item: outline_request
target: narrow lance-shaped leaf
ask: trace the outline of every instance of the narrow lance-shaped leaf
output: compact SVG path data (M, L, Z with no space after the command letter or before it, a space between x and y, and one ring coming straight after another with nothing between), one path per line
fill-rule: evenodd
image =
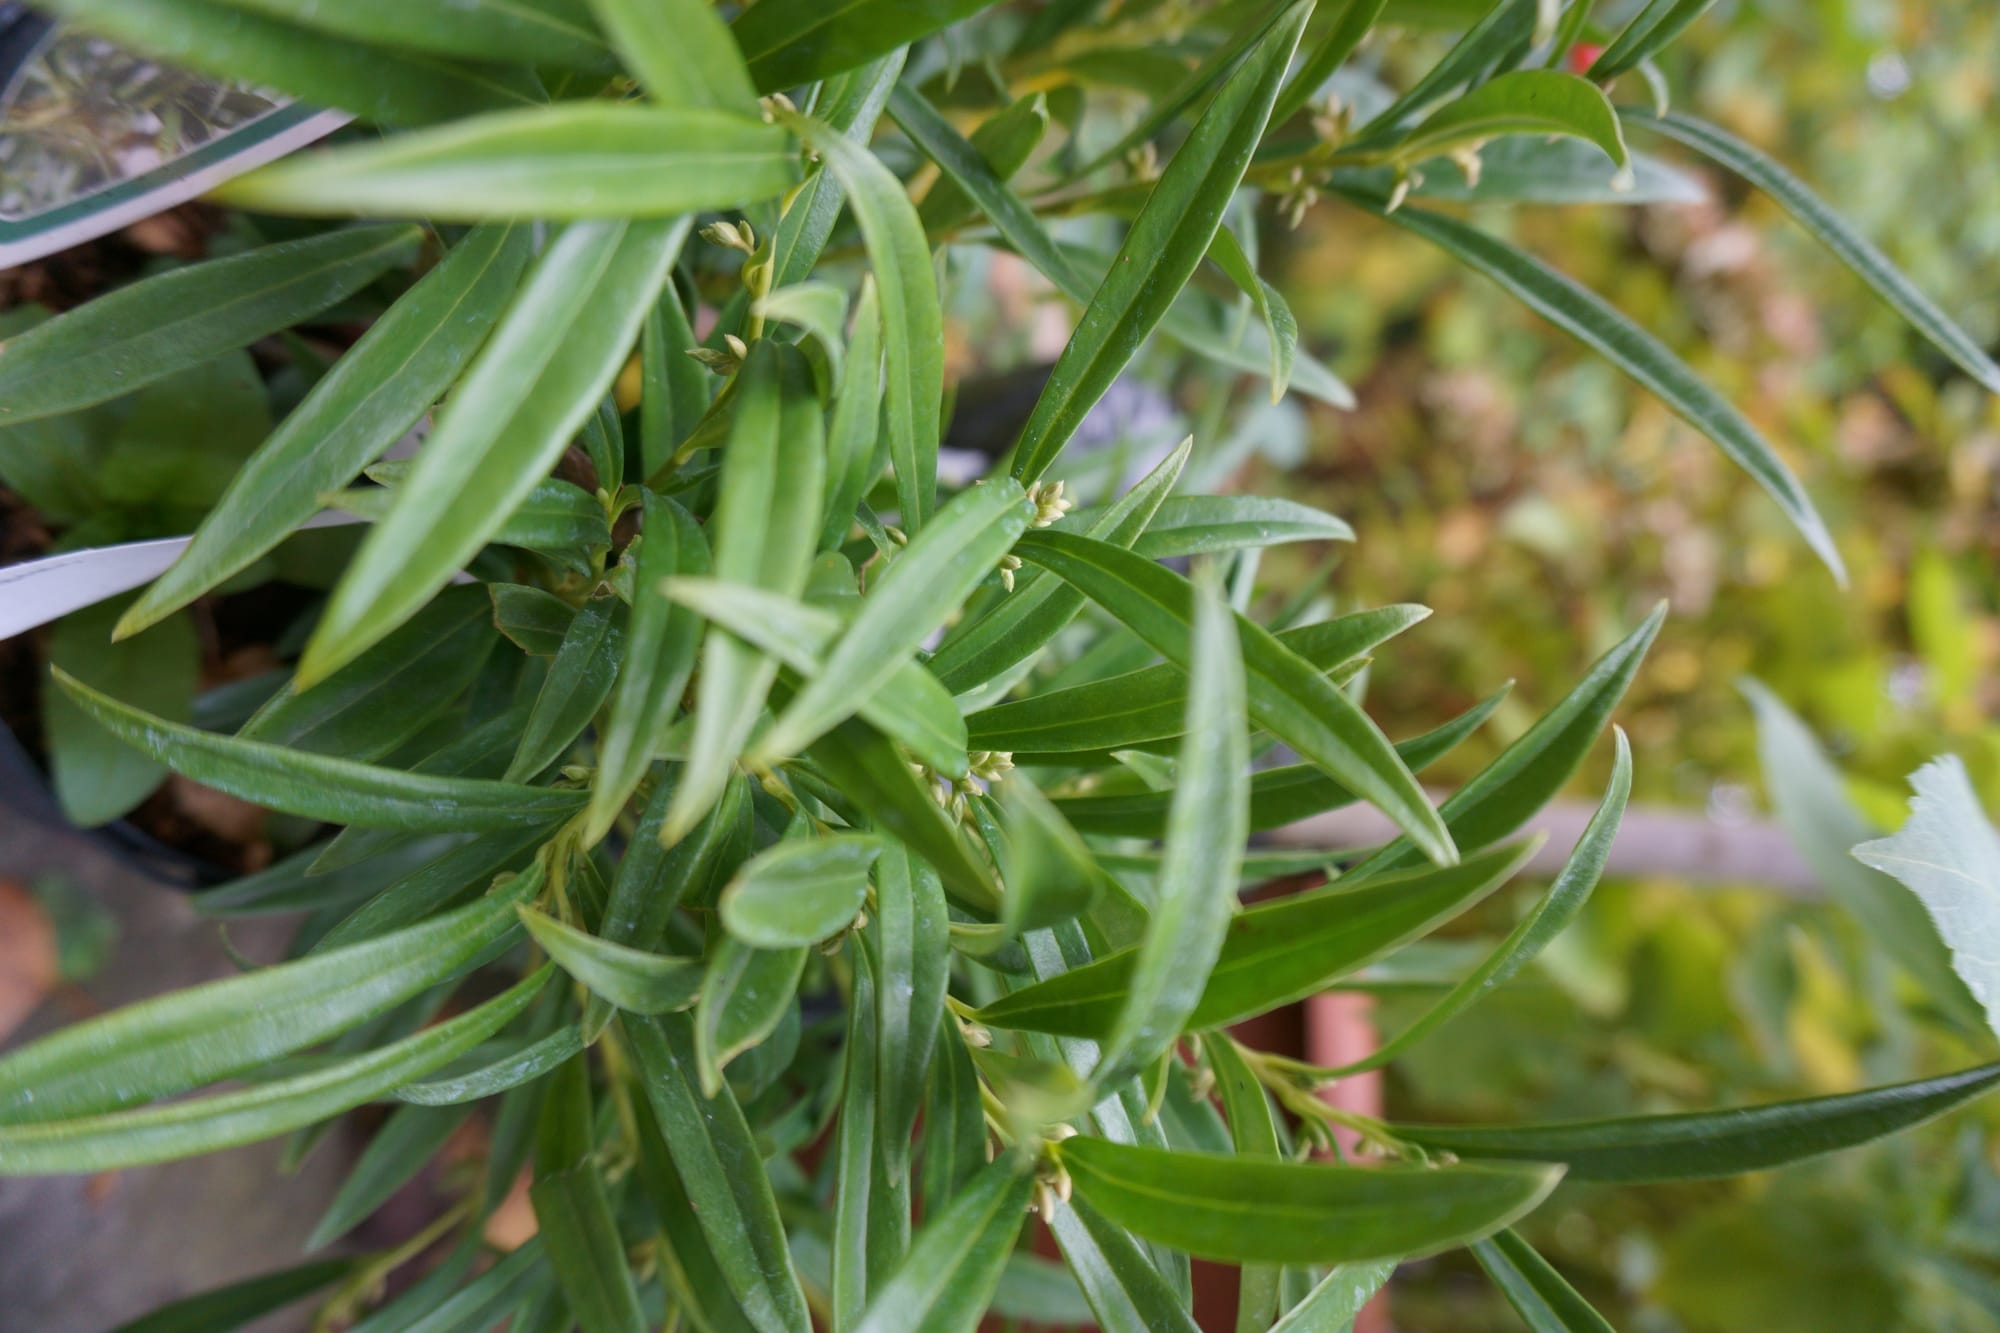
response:
M1559 791L1576 770L1630 684L1666 617L1664 601L1631 633L1596 660L1568 694L1481 771L1447 798L1440 810L1461 847L1485 847L1517 831ZM1415 858L1413 850L1399 838L1350 872L1349 878L1359 878L1386 868L1410 864Z
M993 4L995 0L842 0L831 4L818 0L765 0L740 14L731 27L759 91L769 92L811 82L843 72L927 36Z
M1837 1095L1726 1110L1599 1120L1501 1126L1392 1126L1394 1136L1428 1149L1445 1149L1466 1158L1559 1162L1567 1165L1571 1179L1627 1183L1648 1183L1715 1178L1776 1167L1862 1144L1931 1119L1981 1095L2000 1083L2000 1064L1990 1064L1943 1076Z
M1271 117L1272 125L1281 125L1306 107L1322 85L1335 74L1360 45L1384 10L1387 0L1346 0L1339 16L1302 61L1297 72L1279 95Z
M425 1106L447 1105L477 1100L535 1081L584 1049L581 1031L572 1024L537 1039L500 1058L459 1074L448 1072L394 1089L394 1095L398 1101Z
M1794 474L1750 421L1661 342L1593 292L1522 251L1453 218L1407 205L1389 213L1382 201L1359 191L1341 190L1344 198L1432 242L1505 288L1532 309L1594 350L1657 396L1686 421L1707 436L1770 494L1839 582L1845 584L1845 567L1830 533Z
M1161 177L1121 247L1107 279L1090 302L1015 447L1012 474L1026 483L1036 481L1046 472L1091 407L1101 398L1160 319L1208 250L1229 201L1262 136L1278 88L1312 6L1303 3L1288 11L1250 53L1221 89Z
M694 666L701 628L697 618L662 595L659 586L670 577L706 574L711 558L701 528L685 508L647 492L642 497L645 531L634 572L634 595L623 660L617 664L617 682L598 744L598 762L584 834L585 846L602 839L633 792L677 713Z
M279 1310L353 1272L360 1260L350 1257L336 1257L262 1274L170 1303L117 1328L113 1333L227 1333Z
M871 1025L875 986L866 952L856 948L851 954L855 962L845 1038L839 1119L834 1146L836 1167L830 1288L833 1333L844 1333L858 1323L866 1306L869 1282L871 1197L875 1180L875 1119L873 1102L877 1085L875 1041Z
M430 1162L470 1113L470 1108L407 1105L394 1111L374 1134L358 1158L354 1160L335 1195L301 1248L308 1252L321 1249L364 1221Z
M1351 526L1339 517L1292 500L1258 496L1175 496L1166 500L1130 548L1143 556L1156 559L1266 547L1290 542L1355 540ZM1108 510L1078 510L1067 517L1080 526L1090 525Z
M1198 1327L1182 1300L1132 1237L1080 1199L1057 1201L1046 1220L1103 1333L1198 1333Z
M989 575L1035 517L1035 505L1012 478L1000 478L967 489L952 500L879 577L817 673L804 685L750 756L752 764L766 764L799 751L850 714L892 680L905 657L954 612L977 584Z
M1620 168L1628 167L1629 156L1618 118L1601 89L1588 80L1572 74L1547 70L1520 70L1493 78L1433 113L1383 154L1408 165L1463 148L1475 149L1491 137L1522 134L1561 135L1579 138L1597 146Z
M590 24L588 7L579 0L419 0L344 0L340 5L327 5L315 0L220 0L221 4L381 47L410 49L466 58L602 70L608 67L609 55L601 35Z
M404 435L461 372L512 295L528 257L530 235L527 227L498 224L476 229L369 328L241 468L180 557L120 618L115 636L128 637L208 591L273 548L318 510L320 495L343 486Z
M880 839L858 834L830 834L782 841L751 859L723 892L718 903L720 917L731 934L760 949L784 949L817 944L852 924L867 891L869 870L883 850Z
M1349 1075L1384 1066L1513 977L1559 935L1577 915L1595 887L1615 840L1631 788L1630 746L1622 729L1616 729L1616 755L1610 787L1549 891L1482 962L1411 1025L1361 1059L1324 1072L1329 1076Z
M1669 137L1703 154L1767 194L1859 277L1930 342L1992 393L2000 393L2000 365L1966 332L1925 295L1878 249L1791 172L1747 143L1715 125L1678 112L1657 117L1639 108L1625 107L1619 111L1624 120Z
M523 727L517 749L503 777L510 782L533 778L554 764L584 732L611 691L619 664L626 659L625 641L626 607L613 595L588 600L572 619Z
M1046 95L1038 92L1015 100L975 129L967 143L996 180L1007 181L1025 165L1046 132L1049 119ZM978 205L954 179L944 175L930 188L919 207L919 218L928 235L939 236L960 223ZM892 98L921 96L901 84Z
M922 1199L925 1216L935 1216L962 1193L964 1185L986 1165L988 1132L984 1115L978 1075L954 1017L947 1011L939 1015L941 1029L924 1103L924 1158L922 1172Z
M346 229L264 247L225 259L184 266L111 292L0 343L0 424L11 425L86 407L133 391L310 318L354 292L412 254L420 233L409 225L378 225Z
M843 188L867 247L879 298L885 351L888 430L902 525L913 537L925 525L935 506L936 465L943 382L943 335L942 312L928 243L913 205L902 185L872 152L820 121L786 113L779 119L819 154Z
M708 950L700 1000L695 1011L694 1049L701 1090L705 1097L714 1098L725 1089L723 1071L732 1061L766 1042L797 1009L796 996L810 949L804 945L766 950L746 943L735 935L725 935Z
M1321 990L1330 982L1432 930L1486 896L1525 862L1533 844L1476 853L1457 866L1408 872L1350 887L1345 882L1248 908L1233 917L1204 991L1186 1022L1190 1031L1234 1023ZM977 1011L982 1024L1098 1039L1111 1030L1122 1008L1137 951L1127 948L1005 995Z
M302 681L320 679L405 620L474 555L514 508L545 476L609 389L690 225L684 219L675 223L590 223L570 227L551 243L440 418L388 517L374 526L336 588L299 665Z
M852 332L843 360L842 375L827 435L826 504L818 547L823 551L838 547L854 523L856 508L871 480L870 471L875 462L883 380L881 315L873 277L864 277L853 317Z
M667 106L706 106L752 114L758 112L756 93L737 43L708 0L589 0L590 6L615 46L621 60L641 81L654 98Z
M1368 1303L1386 1283L1398 1264L1392 1260L1338 1265L1272 1327L1272 1333L1344 1333Z
M1185 739L1181 747L1162 872L1156 886L1150 918L1132 961L1124 1002L1103 1051L1096 1081L1111 1087L1170 1051L1201 1000L1208 977L1221 951L1235 905L1238 862L1247 831L1248 748L1244 672L1233 615L1212 579L1196 583Z
M64 19L180 68L199 70L225 79L278 89L310 105L340 108L372 122L389 125L425 124L543 100L540 87L524 70L461 62L415 52L399 52L228 8L211 0L51 0L44 7Z
M1587 77L1596 82L1608 83L1619 75L1643 63L1669 43L1713 4L1715 0L1650 0L1600 54L1587 71Z
M1358 1168L1316 1163L1296 1163L1129 1146L1094 1137L1077 1137L1060 1144L1059 1161L1074 1181L1076 1195L1118 1225L1197 1256L1225 1262L1325 1264L1435 1252L1476 1239L1528 1212L1548 1194L1563 1173L1559 1166L1541 1165Z
M532 219L665 219L767 199L783 192L798 179L797 153L784 131L748 115L702 108L654 108L598 102L572 102L525 112L499 112L277 162L222 185L213 195L237 207L281 213L314 215L413 214L447 220Z
M92 1173L178 1159L276 1137L373 1100L459 1057L519 1016L547 978L546 967L479 1007L371 1052L309 1073L221 1095L67 1120L0 1127L0 1176Z
M1613 1326L1588 1304L1553 1267L1511 1229L1505 1229L1469 1247L1477 1261L1533 1333L1613 1333Z
M949 915L938 874L901 844L891 841L876 864L876 899L868 934L875 956L877 1079L875 1098L877 1149L893 1175L908 1175L910 1144L924 1101L924 1090L931 1073L949 977L948 935Z
M723 461L718 497L710 520L715 578L795 598L804 586L818 531L824 460L822 417L801 352L787 345L760 338L737 379L737 407ZM663 843L674 844L705 814L719 796L755 724L779 664L732 635L711 633L705 640L691 751L660 832Z
M856 1333L970 1333L978 1327L1018 1234L1033 1185L1033 1172L1016 1154L1004 1152L967 1183L942 1212L927 1219L907 1257L890 1282L874 1295Z
M1251 300L1266 328L1271 359L1270 382L1270 402L1277 403L1284 397L1296 359L1298 336L1296 319L1281 294L1259 276L1240 242L1225 225L1217 230L1208 255Z
M569 1314L584 1333L642 1333L647 1328L606 1184L590 1151L593 1132L588 1070L583 1056L575 1057L553 1076L541 1110L535 1178L528 1194L537 1223L537 1233L560 1285Z
M1394 138L1397 131L1414 115L1459 86L1477 77L1505 52L1531 34L1538 0L1497 0L1478 21L1470 26L1446 54L1413 85L1365 124L1343 146L1349 149L1376 147Z
M1288 743L1304 757L1383 810L1436 861L1449 862L1457 857L1451 836L1388 741L1346 695L1262 628L1238 616L1236 621L1248 678L1248 710L1253 721ZM1185 578L1116 546L1052 531L1026 533L1017 546L1017 554L1056 573L1085 592L1176 665L1186 666L1192 592Z
M773 286L783 287L808 279L818 263L844 205L846 194L841 178L823 165L802 182L781 217L773 243ZM858 145L870 143L885 105L904 68L908 51L899 46L875 61L827 80L815 105L816 117Z
M826 673L826 654L837 645L847 627L839 615L768 592L708 579L674 578L661 586L665 595L754 646L810 681ZM892 738L909 747L918 760L955 779L967 775L965 723L950 695L907 649L888 663L888 682L859 705L858 714Z
M695 1327L720 1333L757 1333L765 1326L751 1320L737 1301L694 1211L694 1207L651 1108L644 1098L634 1098L633 1117L638 1134L639 1162L635 1178L660 1226L661 1281L674 1303L686 1311Z
M685 1008L694 1003L700 991L704 967L701 959L664 956L601 939L524 906L520 915L530 934L554 962L587 989L624 1011L645 1015Z
M173 724L118 703L56 669L55 681L86 714L129 744L196 782L269 808L335 823L410 831L498 831L540 824L573 811L582 803L582 793L483 780L416 774L239 740Z
M1286 1155L1269 1097L1231 1038L1224 1033L1208 1033L1202 1039L1202 1049L1215 1076L1235 1151L1242 1156L1275 1159ZM1281 1305L1282 1269L1272 1264L1244 1265L1239 1284L1237 1333L1254 1333L1269 1327Z

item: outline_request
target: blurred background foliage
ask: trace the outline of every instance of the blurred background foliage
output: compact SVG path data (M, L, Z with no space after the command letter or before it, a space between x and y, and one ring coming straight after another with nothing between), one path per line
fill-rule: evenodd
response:
M1834 526L1854 587L1838 590L1746 477L1608 365L1424 244L1350 210L1324 206L1264 243L1308 344L1355 385L1360 409L1262 412L1265 446L1244 488L1291 495L1350 518L1360 535L1328 585L1345 602L1423 601L1439 612L1379 659L1368 684L1371 709L1399 736L1433 726L1509 677L1520 682L1486 735L1426 776L1445 787L1470 775L1662 596L1674 612L1621 712L1638 758L1634 799L1703 809L1726 824L1763 809L1754 717L1736 682L1754 675L1801 714L1840 764L1858 808L1885 829L1903 822L1908 774L1934 753L1961 754L1991 807L1999 793L2000 403L1955 372L1771 205L1658 142L1634 142L1693 169L1709 192L1701 205L1482 209L1478 219L1591 286L1670 343L1778 442ZM1699 886L1659 880L1606 884L1538 976L1427 1041L1391 1071L1392 1119L1558 1118L1669 1110L1836 1090L1944 1071L1984 1057L1925 1019L1915 989L1888 976L1851 919L1757 886ZM2000 1110L1990 1105L1881 1146L1748 1181L1637 1190L1574 1189L1529 1230L1621 1330L1972 1330L2000 1328L2000 1193L1994 1169ZM1917 0L1748 0L1716 6L1665 69L1677 104L1733 130L1801 174L1990 347L2000 326L2000 6ZM1407 1268L1394 1289L1397 1328L1471 1331L1519 1327L1464 1264ZM1314 577L1321 548L1273 550L1261 577L1281 592ZM1420 37L1376 52L1391 68L1420 68L1428 49ZM1381 1026L1394 1032L1425 1002L1387 997ZM1505 929L1504 904L1483 925Z

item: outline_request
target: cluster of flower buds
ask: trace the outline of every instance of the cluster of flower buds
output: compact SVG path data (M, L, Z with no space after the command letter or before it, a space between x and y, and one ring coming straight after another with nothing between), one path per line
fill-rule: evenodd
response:
M722 350L700 347L690 349L686 354L718 374L725 375L734 373L748 356L748 348L742 339L733 334L723 335L726 350Z
M1006 591L1010 593L1014 590L1014 575L1022 566L1022 562L1019 557L1009 554L1001 558L999 566L999 572L1002 584Z
M1064 484L1061 480L1036 485L1028 490L1028 497L1036 506L1036 515L1031 521L1031 527L1045 528L1061 520L1073 506L1073 502L1063 497Z
M757 240L752 226L747 219L734 223L721 219L703 227L699 233L704 240L721 247L740 251L746 255L754 255L757 248Z

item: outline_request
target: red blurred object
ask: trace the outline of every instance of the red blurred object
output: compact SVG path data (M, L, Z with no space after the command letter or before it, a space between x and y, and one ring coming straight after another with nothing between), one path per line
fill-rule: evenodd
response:
M1579 42L1570 48L1567 58L1567 63L1570 70L1579 75L1584 75L1602 54L1605 48L1600 44Z

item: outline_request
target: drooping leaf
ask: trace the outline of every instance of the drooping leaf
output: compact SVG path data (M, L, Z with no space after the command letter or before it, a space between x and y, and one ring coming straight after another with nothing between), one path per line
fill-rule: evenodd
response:
M530 934L556 964L592 992L624 1011L645 1015L686 1008L694 1003L700 991L704 967L701 959L664 956L601 939L524 906L520 916Z
M1353 701L1267 631L1239 616L1237 625L1247 676L1247 695L1250 718L1383 811L1440 863L1455 859L1452 837L1388 741ZM1021 557L1050 570L1086 593L1176 665L1187 664L1191 593L1189 582L1165 568L1110 544L1052 531L1026 533L1015 548Z
M1119 1014L1105 1042L1096 1079L1111 1087L1169 1052L1204 997L1207 980L1223 948L1235 902L1239 855L1247 833L1249 760L1243 665L1234 617L1213 581L1197 582L1191 639L1185 738L1181 746L1163 864L1143 936L1133 953Z
M1972 337L1932 302L1873 244L1857 232L1804 183L1778 163L1716 125L1677 112L1658 117L1638 108L1624 107L1619 113L1626 121L1674 139L1722 165L1772 198L1937 348L1991 392L2000 393L2000 367Z
M414 226L385 224L350 228L267 246L233 257L174 269L106 294L0 343L0 424L13 425L83 408L133 391L315 316L410 256L420 235Z
M811 82L849 70L931 34L991 5L992 0L813 0L765 0L741 13L731 27L758 91L769 92Z
M732 935L760 949L785 949L817 944L852 923L867 891L869 871L883 850L880 840L865 835L832 834L780 842L748 861L720 897L719 914Z
M1470 1246L1473 1256L1533 1333L1612 1333L1612 1325L1595 1311L1553 1267L1511 1229L1504 1229Z
M1862 1144L1934 1118L2000 1084L2000 1064L1990 1064L1948 1075L1843 1094L1727 1110L1600 1120L1500 1126L1394 1126L1395 1136L1426 1148L1448 1150L1464 1158L1564 1162L1573 1180L1633 1183L1706 1179L1768 1169Z
M1015 1154L1003 1153L965 1184L941 1213L927 1219L902 1265L888 1284L873 1296L856 1333L970 1333L978 1327L1017 1235L1033 1185L1033 1174Z
M548 246L445 409L386 519L374 525L335 590L299 665L302 682L322 678L403 622L472 557L551 468L611 385L687 231L685 221L585 223L569 227Z
M214 196L236 207L287 214L346 216L358 214L417 215L460 221L556 219L660 220L767 199L783 192L797 180L797 154L784 131L747 115L698 107L648 108L604 102L569 102L556 107L470 117L455 123L280 161L219 186Z
M2000 889L2000 836L1987 818L1960 758L1949 754L1918 769L1909 779L1914 792L1909 820L1897 833L1853 847L1853 856L1863 864L1900 881L1922 903L1951 954L1951 967L1983 1010L1988 1027L2000 1034ZM1919 980L1936 987L1942 978L1923 975Z
M414 1035L308 1073L209 1097L69 1119L0 1126L0 1176L92 1173L178 1159L270 1138L327 1118L377 1098L459 1057L518 1016L548 977L546 967L486 1003Z
M1224 84L1169 165L1127 235L1105 283L1098 290L1056 366L1015 449L1012 473L1026 483L1041 479L1086 414L1124 368L1206 254L1230 198L1262 136L1277 90L1312 7L1300 5L1286 11Z
M1226 225L1215 232L1208 255L1252 302L1265 327L1271 360L1269 376L1270 402L1281 402L1288 387L1297 356L1298 328L1296 319L1282 295L1259 275L1241 243Z
M1509 50L1531 36L1539 0L1497 0L1489 6L1482 1L1474 11L1481 16L1469 25L1443 57L1409 88L1367 122L1342 145L1348 149L1371 148L1393 139L1411 118L1453 90L1479 79Z
M589 0L589 7L612 40L622 62L639 78L655 99L668 106L702 106L756 115L756 93L737 43L708 0Z
M1661 342L1593 292L1522 251L1453 218L1407 205L1389 213L1381 201L1363 193L1342 189L1342 196L1439 246L1464 263L1491 278L1539 314L1583 342L1658 397L1687 422L1708 437L1770 494L1839 583L1845 584L1845 568L1830 533L1795 475L1750 421Z
M1525 863L1533 844L1474 853L1458 866L1402 872L1350 887L1346 881L1246 909L1232 918L1204 990L1185 1023L1194 1032L1235 1022L1323 989L1329 982L1426 933L1484 897ZM1112 1029L1130 984L1137 953L1129 948L1003 996L977 1012L982 1024L1100 1039Z
M1620 168L1628 166L1629 156L1618 117L1597 85L1576 75L1550 70L1519 70L1497 76L1438 109L1387 151L1399 162L1411 164L1466 148L1475 150L1489 139L1507 135L1552 135L1577 137L1598 147Z
M1180 1152L1118 1144L1083 1135L1060 1144L1059 1160L1074 1180L1076 1196L1122 1227L1198 1256L1225 1262L1326 1264L1415 1255L1450 1248L1492 1232L1534 1208L1554 1186L1563 1170L1549 1165L1378 1166L1363 1168Z
M204 732L157 718L115 701L56 669L55 681L86 714L126 742L192 780L267 807L330 822L411 831L498 831L533 825L572 811L581 804L583 793L476 779L436 777L299 752Z

